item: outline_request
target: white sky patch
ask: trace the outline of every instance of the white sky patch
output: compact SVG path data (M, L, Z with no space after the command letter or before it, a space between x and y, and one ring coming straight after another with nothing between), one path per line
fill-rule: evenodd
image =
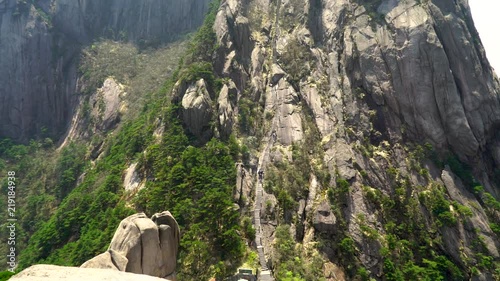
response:
M491 65L495 70L498 76L500 73L500 17L499 13L500 9L500 1L494 0L495 1L487 0L469 0L475 26L479 33L481 40L486 51L486 55Z

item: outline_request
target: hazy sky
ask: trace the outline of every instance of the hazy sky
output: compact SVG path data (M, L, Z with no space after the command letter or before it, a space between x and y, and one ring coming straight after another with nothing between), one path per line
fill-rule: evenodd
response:
M486 51L487 58L497 74L500 75L500 17L499 13L500 9L500 1L496 0L469 0L469 4L472 12L474 23L480 35L480 37Z

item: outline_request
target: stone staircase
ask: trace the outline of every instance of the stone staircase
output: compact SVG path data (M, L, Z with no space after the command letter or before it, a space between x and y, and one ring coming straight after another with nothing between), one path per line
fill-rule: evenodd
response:
M255 196L254 223L254 227L256 231L255 245L256 245L260 264L261 268L258 280L273 281L272 273L268 267L264 247L262 243L262 236L263 236L261 224L261 213L263 193L263 183L257 178L256 191ZM268 145L262 154L260 164L262 164L264 156L268 153ZM259 165L259 170L263 168Z
M256 230L256 234L255 243L256 244L259 261L261 268L258 281L259 280L271 281L275 279L273 279L272 274L267 265L267 261L265 255L264 247L262 244L262 238L261 217L262 195L263 192L262 187L262 183L258 181L257 185L255 202L254 217L254 226Z

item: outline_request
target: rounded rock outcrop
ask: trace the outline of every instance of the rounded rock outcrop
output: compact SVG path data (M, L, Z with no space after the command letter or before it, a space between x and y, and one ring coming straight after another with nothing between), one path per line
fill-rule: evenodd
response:
M167 211L153 215L151 219L143 213L134 214L124 219L120 224L110 244L108 251L84 263L81 267L86 268L106 268L140 274L144 274L162 278L175 276L175 272L178 250L180 239L180 232L179 227L174 217Z

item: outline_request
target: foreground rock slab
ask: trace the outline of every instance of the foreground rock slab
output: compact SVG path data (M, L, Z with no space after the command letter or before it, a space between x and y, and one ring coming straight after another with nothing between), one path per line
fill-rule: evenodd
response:
M179 227L175 219L170 212L166 211L165 212L154 214L150 220L144 213L132 215L124 219L120 224L110 244L108 251L84 263L81 267L86 268L92 268L111 269L140 274L144 274L164 278L168 278L175 275L175 270L178 250L180 239L180 232Z
M74 281L114 281L118 280L123 281L160 281L171 280L169 279L164 279L145 275L122 272L110 269L86 268L67 267L50 265L34 265L24 270L10 279L13 281L57 281L61 280Z

